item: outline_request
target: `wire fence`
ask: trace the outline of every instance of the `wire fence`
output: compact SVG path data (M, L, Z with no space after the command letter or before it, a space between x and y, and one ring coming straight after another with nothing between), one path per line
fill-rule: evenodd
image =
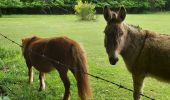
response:
M116 86L125 90L132 92L134 92L134 90L128 88L120 84L114 82L106 79L98 76L96 75L91 74L86 72L83 72L82 71L83 70L77 70L75 71L80 71L85 74L87 74L89 76L94 78L105 82ZM62 65L63 67L67 67L70 65L66 65L56 60L50 58L44 55L42 55L38 53L33 51L28 51L31 52L43 58L48 61L48 62L57 64L58 65ZM24 47L20 44L9 38L1 33L0 34L0 35L14 44L18 45L18 46L22 48ZM151 100L155 100L155 99L146 95L142 94L139 94L142 96ZM10 90L7 86L7 90L8 88L12 94L13 94L12 90ZM1 84L0 86L2 86ZM70 70L70 67L69 68Z

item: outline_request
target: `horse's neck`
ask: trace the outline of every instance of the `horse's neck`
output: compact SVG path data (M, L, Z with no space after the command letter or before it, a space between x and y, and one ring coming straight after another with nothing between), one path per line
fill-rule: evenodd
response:
M145 31L143 31L143 30L133 26L126 24L124 24L124 28L125 28L127 33L124 41L124 46L123 46L121 54L127 66L133 66L133 65L139 54L141 49L142 49L142 46L144 42L143 42L145 38Z

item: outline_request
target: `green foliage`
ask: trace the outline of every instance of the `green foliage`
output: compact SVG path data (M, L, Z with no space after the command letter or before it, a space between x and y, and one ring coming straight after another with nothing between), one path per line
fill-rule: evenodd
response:
M136 7L151 8L161 7L165 6L165 5L168 0L141 0L143 1L139 0L101 0L97 2L97 5L100 6L108 5L112 7L119 7L121 5L125 5L127 7Z
M117 7L119 7L121 5L125 5L125 6L130 8L132 7L149 8L153 9L156 8L161 8L165 6L165 5L168 6L170 5L169 3L170 1L168 0L141 0L143 1L139 0L82 0L83 3L91 2L95 3L97 7L102 7L106 5L108 5L114 8ZM0 0L0 6L1 8L14 7L36 7L51 6L49 7L54 6L74 6L77 0Z
M19 1L21 0L0 0L0 7L21 7L22 6L22 2Z
M79 16L81 20L95 20L96 18L95 12L96 13L95 9L95 5L91 3L85 2L84 4L81 0L79 1L78 2L76 6L75 4L74 10L75 10L77 15Z
M63 6L64 5L64 1L62 0L1 0L0 2L0 6L1 8L16 7L36 7L51 6L59 6L57 5Z

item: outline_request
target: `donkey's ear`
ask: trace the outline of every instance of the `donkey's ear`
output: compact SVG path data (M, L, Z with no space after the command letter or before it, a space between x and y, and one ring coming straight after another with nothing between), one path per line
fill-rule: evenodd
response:
M106 21L110 21L112 17L110 8L107 6L105 6L103 11L104 17Z
M120 8L118 12L118 20L122 22L122 20L123 22L126 16L126 10L124 6L120 7Z

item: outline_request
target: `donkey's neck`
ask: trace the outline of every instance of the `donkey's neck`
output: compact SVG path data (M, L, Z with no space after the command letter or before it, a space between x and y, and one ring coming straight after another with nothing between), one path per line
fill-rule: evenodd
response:
M125 31L126 29L126 34L124 42L124 45L121 51L121 56L122 56L124 60L126 65L129 66L134 67L132 66L136 66L134 64L137 58L138 57L141 50L142 48L143 50L142 46L144 42L146 34L144 30L143 30L138 27L130 25L124 23L124 26L123 24ZM128 69L130 70L132 69L129 69L130 67Z

